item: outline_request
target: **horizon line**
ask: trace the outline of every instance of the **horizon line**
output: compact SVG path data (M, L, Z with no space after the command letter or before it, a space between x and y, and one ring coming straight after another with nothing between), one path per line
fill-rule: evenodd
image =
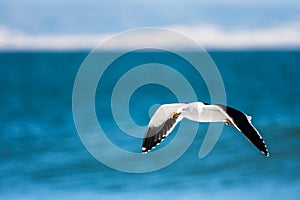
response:
M225 30L213 25L200 26L194 27L180 25L176 25L160 28L166 28L183 34L208 50L247 50L300 50L300 22L289 26L261 28L248 30L244 29L230 30ZM39 34L31 35L23 32L10 29L6 27L0 26L0 51L79 51L92 50L100 44L120 33L83 34ZM116 44L108 49L106 50L116 50L130 47L130 43L125 42L122 44ZM168 42L165 37L160 37L155 42L160 42L167 46L176 46L173 41ZM133 38L131 42L143 44L143 37ZM184 45L180 48L184 50Z

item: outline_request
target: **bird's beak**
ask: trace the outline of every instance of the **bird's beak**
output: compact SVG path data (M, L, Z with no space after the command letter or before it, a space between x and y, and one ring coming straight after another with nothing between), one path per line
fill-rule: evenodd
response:
M173 112L171 116L172 119L176 119L181 113Z

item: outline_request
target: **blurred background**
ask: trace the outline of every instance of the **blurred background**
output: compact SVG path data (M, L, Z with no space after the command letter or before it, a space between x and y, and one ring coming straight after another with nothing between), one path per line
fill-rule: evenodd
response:
M251 47L270 48L298 48L300 44L299 39L299 4L297 0L280 1L282 0L269 1L247 0L242 2L235 0L196 1L196 0L174 2L166 0L159 3L146 1L127 0L123 1L113 0L108 2L93 0L86 2L79 0L67 0L63 2L57 0L51 1L45 0L41 1L35 0L22 1L18 0L2 0L0 3L1 7L0 20L0 49L4 50L11 49L15 50L34 49L50 49L54 50L65 49L80 49L93 48L97 44L115 34L129 29L145 27L159 27L170 28L187 34L206 48L247 48Z
M0 199L90 199L101 198L122 199L126 198L139 199L199 199L203 198L218 199L231 199L235 198L252 199L296 199L300 194L300 135L299 100L300 94L300 2L295 0L281 1L233 0L197 1L174 1L151 2L131 0L119 1L39 0L0 0L0 7L0 131ZM185 154L171 165L161 170L145 174L129 174L110 169L92 157L81 143L74 124L72 114L72 90L77 71L89 52L98 44L120 32L131 28L155 27L168 28L186 34L205 48L216 64L223 78L226 90L228 105L238 108L253 116L253 123L261 133L267 144L270 152L270 157L266 158L249 143L244 137L231 127L225 127L217 144L210 154L203 159L198 159L198 152L208 125L202 123L194 142ZM163 103L164 99L164 91L157 90L151 102ZM136 146L136 142L124 140L121 142L125 148ZM133 110L133 116L142 116L143 110ZM146 125L149 119L147 114L139 123ZM209 96L204 95L202 100L209 101ZM144 96L137 93L138 99ZM112 122L107 120L108 127Z

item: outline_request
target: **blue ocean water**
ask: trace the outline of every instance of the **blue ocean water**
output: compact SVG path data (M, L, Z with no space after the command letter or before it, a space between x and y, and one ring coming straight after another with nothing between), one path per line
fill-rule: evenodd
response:
M128 198L135 199L199 199L203 198L218 199L297 199L300 194L300 120L299 116L300 108L298 101L300 97L300 51L246 51L226 52L214 51L209 53L221 73L225 86L228 105L238 108L253 116L253 122L260 131L268 146L271 155L268 159L258 151L240 134L231 127L225 127L217 144L209 155L202 159L197 158L207 124L202 124L194 142L181 158L169 166L157 171L143 174L135 174L120 172L110 168L97 161L85 148L77 134L72 115L72 91L77 72L88 52L36 52L0 53L0 105L1 109L0 122L0 199L92 199L99 198L122 199ZM129 108L136 123L143 125L148 124L149 116L144 114L151 105L157 102L177 100L168 90L153 85L141 88L134 94L134 98L142 100L146 91L154 92L153 98L146 97L141 104ZM116 134L110 138L126 149L139 149L141 141L136 139L126 143ZM111 130L115 129L114 125L108 120L102 122ZM203 93L203 101L209 101L205 87ZM97 103L96 109L101 109ZM142 105L147 105L145 109Z

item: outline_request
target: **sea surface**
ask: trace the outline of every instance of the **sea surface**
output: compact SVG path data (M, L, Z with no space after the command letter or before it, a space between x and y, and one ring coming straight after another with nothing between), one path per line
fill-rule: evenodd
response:
M252 122L261 133L269 148L270 156L266 157L257 150L234 128L225 126L217 143L211 152L204 159L199 159L198 152L208 125L201 124L194 141L186 152L178 160L162 169L146 173L126 173L107 167L92 156L82 143L76 129L72 112L72 91L77 72L89 52L0 52L0 193L0 199L160 199L298 199L300 195L300 58L300 51L278 51L211 51L209 54L218 68L223 79L226 91L227 104L245 112L253 117ZM148 112L150 106L177 100L169 91L156 85L146 86L135 93L131 100L138 99L138 106L131 102L129 107L133 120L141 126L147 125L149 119ZM117 130L111 118L99 117L106 130L114 132L110 139L126 150L134 152L141 148L141 139L127 140ZM211 102L207 90L204 86L198 101ZM104 83L103 95L111 86L108 77ZM95 106L99 116L102 109L98 102ZM97 91L96 100L102 96L101 91ZM104 152L113 157L119 156L109 152ZM204 81L199 80L199 91ZM147 56L152 52L143 52Z

